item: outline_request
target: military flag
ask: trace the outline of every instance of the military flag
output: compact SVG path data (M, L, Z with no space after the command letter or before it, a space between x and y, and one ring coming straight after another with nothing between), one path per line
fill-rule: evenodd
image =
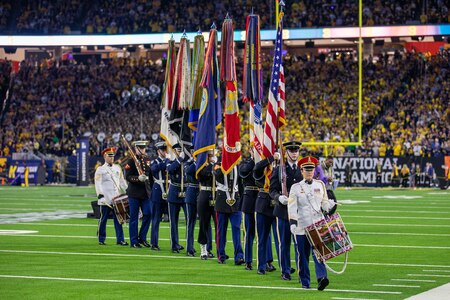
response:
M225 82L225 86L226 90L225 95L224 136L223 134L222 157L221 167L224 174L227 174L232 171L234 166L235 166L240 162L241 158L240 127L237 84L236 79L235 57L234 48L234 33L232 20L230 18L226 18L222 26L221 55L221 63L220 67L221 75L221 80Z
M219 72L217 54L217 31L215 25L211 28L205 59L204 68L200 85L203 89L203 94L201 103L197 129L197 135L194 146L195 151L193 156L197 158L196 171L196 176L206 166L208 157L208 151L210 150L214 151L216 144L216 129L220 127L222 115L221 110L220 103Z

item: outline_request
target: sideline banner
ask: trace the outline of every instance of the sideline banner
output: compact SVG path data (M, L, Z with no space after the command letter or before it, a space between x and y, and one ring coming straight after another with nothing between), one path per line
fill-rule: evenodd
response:
M421 172L419 184L423 184L425 180L425 175L424 173L427 162L432 164L437 179L443 179L445 175L445 166L444 157L413 157L334 157L334 167L335 179L339 180L339 184L343 185L345 181L345 168L348 163L350 163L352 170L352 184L364 186L374 186L376 182L376 165L378 160L381 160L382 166L382 186L391 186L391 175L394 163L396 163L400 170L402 165L406 163L411 171L411 163L419 164Z
M77 169L77 186L88 186L89 182L89 166L88 162L89 146L89 137L78 137L77 140L76 148L77 166L76 171Z

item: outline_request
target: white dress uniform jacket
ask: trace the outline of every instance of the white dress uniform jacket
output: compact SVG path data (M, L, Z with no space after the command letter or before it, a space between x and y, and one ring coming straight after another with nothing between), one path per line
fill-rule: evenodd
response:
M304 228L324 218L321 209L327 212L335 205L333 201L329 200L327 194L325 186L322 181L313 179L313 181L310 185L303 180L291 186L288 205L288 211L289 219L297 222L296 235L305 235L305 230Z
M104 198L98 200L98 205L108 205L112 206L112 199L125 191L127 187L127 183L123 175L122 169L118 165L114 164L111 166L106 163L99 167L98 167L95 173L95 184L96 192L97 196L101 194L104 195Z

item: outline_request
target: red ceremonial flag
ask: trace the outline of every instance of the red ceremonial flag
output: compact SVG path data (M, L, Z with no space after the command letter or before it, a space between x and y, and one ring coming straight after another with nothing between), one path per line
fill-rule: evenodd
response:
M222 161L221 168L223 173L226 174L230 173L236 165L241 161L240 125L236 76L234 46L234 34L232 20L227 17L223 23L222 30L221 55L221 80L225 81L226 85L225 100L225 106L224 131L222 151Z

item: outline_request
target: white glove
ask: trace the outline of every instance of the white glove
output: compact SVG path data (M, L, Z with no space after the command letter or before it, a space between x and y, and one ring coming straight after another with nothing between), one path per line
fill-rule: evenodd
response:
M283 205L287 205L288 203L288 199L289 199L288 197L284 195L280 195L278 199L281 204Z
M138 180L142 182L146 181L148 178L149 177L143 174L141 175L139 175Z
M210 159L210 162L214 164L217 163L217 157L216 156L212 156Z
M275 161L276 159L277 161L280 160L281 156L279 152L275 152L273 156Z
M293 224L291 225L290 226L290 230L293 235L297 235L296 234L297 225Z
M179 157L182 161L184 159L185 155L185 153L184 152L180 152L179 155Z

